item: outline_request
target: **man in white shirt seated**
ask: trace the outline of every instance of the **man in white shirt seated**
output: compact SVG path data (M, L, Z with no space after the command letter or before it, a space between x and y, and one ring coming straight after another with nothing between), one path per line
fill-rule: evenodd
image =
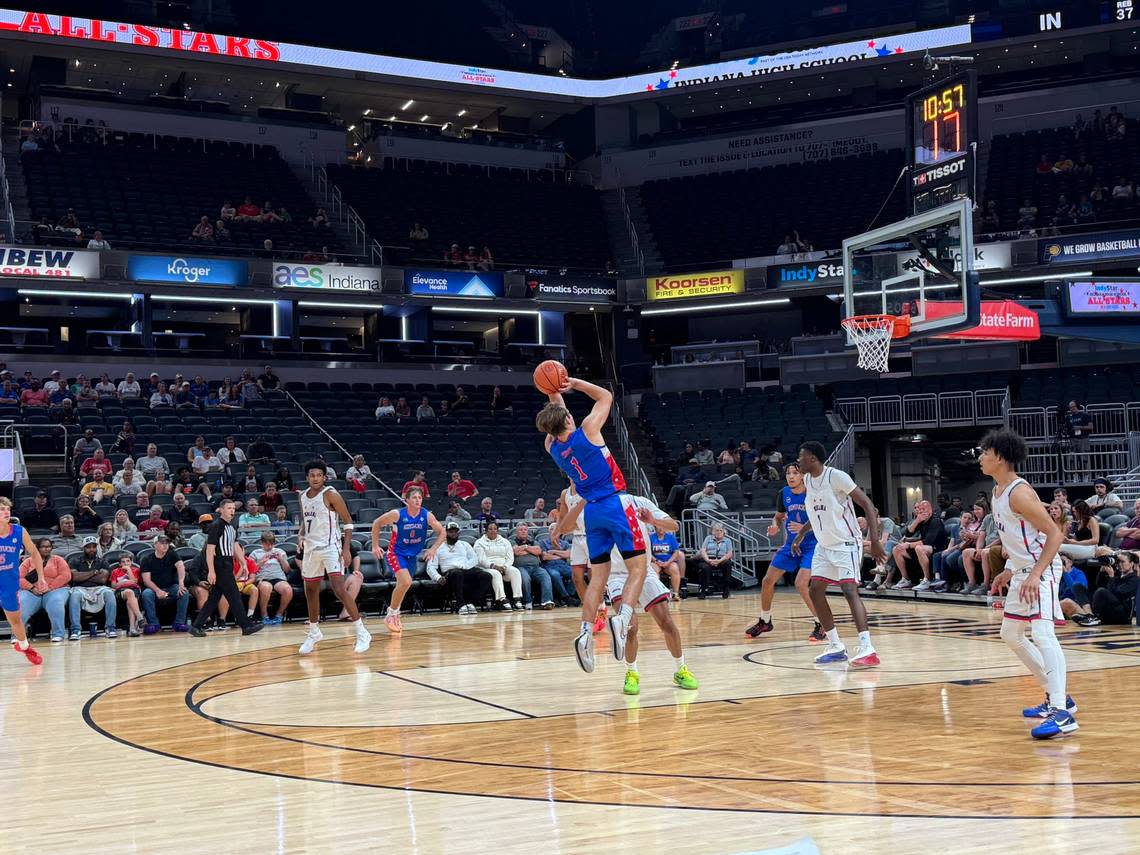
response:
M216 456L223 466L233 463L245 463L247 459L243 450L237 446L235 437L230 436L225 439L225 444L223 448L218 451Z
M453 600L453 610L461 615L473 615L477 614L476 603L482 606L491 588L491 576L479 568L474 547L459 538L460 529L459 524L453 521L446 525L446 542L440 546L435 559L425 566L430 579L440 585L449 587Z
M707 481L704 490L689 497L689 503L696 506L698 510L728 511L728 506L723 496L716 492L716 483L712 481Z
M140 472L147 478L152 478L158 470L169 474L171 470L165 458L157 455L157 447L155 443L150 443L147 447L145 456L139 458L136 465Z
M136 381L134 373L127 373L125 379L118 384L117 391L120 398L139 398L141 395L141 385Z

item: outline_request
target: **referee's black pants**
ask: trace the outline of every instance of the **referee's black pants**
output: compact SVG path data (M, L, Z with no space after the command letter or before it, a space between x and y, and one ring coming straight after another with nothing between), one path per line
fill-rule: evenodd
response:
M213 616L222 597L225 596L229 604L230 611L238 625L243 629L251 623L246 614L246 608L237 585L232 569L215 573L215 583L210 587L207 599L193 621L195 627L202 629ZM232 568L233 558L222 557L216 561L216 566Z

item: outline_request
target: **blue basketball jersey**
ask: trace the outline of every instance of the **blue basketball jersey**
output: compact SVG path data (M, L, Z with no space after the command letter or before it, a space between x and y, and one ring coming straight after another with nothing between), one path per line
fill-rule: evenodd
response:
M796 533L791 531L790 524L795 523L802 525L809 522L809 517L806 510L806 490L801 493L794 492L790 487L785 485L782 489L779 497L778 510L786 513L785 528L788 544L796 537ZM813 532L808 532L801 543L803 551L814 549L817 540Z
M417 555L426 545L427 534L429 530L428 517L428 510L421 507L420 513L415 516L410 515L406 507L399 510L399 517L393 528L389 548L397 553L407 555Z
M626 490L626 481L617 463L606 446L593 444L579 428L572 432L567 441L552 440L550 454L557 466L572 480L578 493L588 502L596 502Z
M19 524L11 523L9 534L5 537L0 537L0 572L13 571L19 571L20 558L23 547L23 529Z

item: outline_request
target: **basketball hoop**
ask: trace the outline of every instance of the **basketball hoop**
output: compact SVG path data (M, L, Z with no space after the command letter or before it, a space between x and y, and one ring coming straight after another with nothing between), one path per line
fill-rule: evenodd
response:
M841 323L848 335L848 342L855 344L858 350L858 368L883 374L887 370L890 348L892 339L904 337L909 334L910 324L910 316L876 315L862 315L845 318Z

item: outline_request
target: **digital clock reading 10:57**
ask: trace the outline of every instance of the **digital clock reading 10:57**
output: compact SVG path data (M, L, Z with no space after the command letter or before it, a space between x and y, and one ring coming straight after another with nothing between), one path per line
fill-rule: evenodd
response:
M935 164L964 153L968 148L970 136L969 132L967 103L969 96L965 82L948 83L944 88L928 91L912 102L914 113L913 119L915 163L919 165Z

